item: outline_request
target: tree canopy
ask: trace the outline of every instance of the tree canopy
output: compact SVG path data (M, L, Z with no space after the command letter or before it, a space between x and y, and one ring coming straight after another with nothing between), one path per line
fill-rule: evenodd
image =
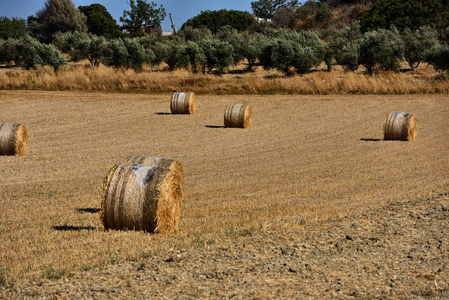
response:
M104 36L107 38L116 38L122 36L119 25L118 26L116 22L111 15L103 5L95 3L88 6L80 6L79 9L87 18L87 23L88 31L93 34L100 36Z
M17 39L22 37L26 35L26 23L24 19L16 18L8 19L10 18L4 17L0 17L0 39L4 39L13 38Z
M393 25L397 27L400 30L407 28L414 30L426 25L433 26L438 29L442 29L449 25L449 0L379 0L370 11L364 14L361 19L361 23L362 31L368 31L382 28L386 29Z
M86 17L75 6L71 0L47 0L45 3L43 8L36 13L36 17L32 16L28 17L28 25L30 32L44 41L50 41L52 35L59 31L62 32L72 32L74 31L87 32Z
M271 19L276 11L277 10L281 8L288 7L297 7L299 3L299 1L297 0L293 0L289 1L285 0L259 0L257 1L252 1L251 3L251 7L253 11L254 16L265 19Z
M165 9L161 4L158 9L157 3L153 2L148 2L148 0L129 0L130 9L129 11L125 10L123 11L123 15L120 19L124 24L138 30L145 29L151 26L159 27L163 20L165 19L166 15Z
M229 10L224 9L216 11L203 11L198 15L188 20L182 25L181 30L186 27L189 26L193 28L198 28L205 27L209 29L212 33L216 33L220 28L227 25L232 27L238 31L243 31L252 25L255 21L251 14L247 12L240 11L234 10Z

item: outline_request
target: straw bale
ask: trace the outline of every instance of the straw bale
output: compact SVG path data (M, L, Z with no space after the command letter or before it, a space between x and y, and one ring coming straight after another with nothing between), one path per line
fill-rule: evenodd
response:
M224 118L224 123L225 127L250 128L251 128L252 124L252 110L250 106L246 104L228 104L225 111Z
M20 124L0 124L0 155L13 155L22 156L26 154L28 150L28 137L27 130L25 126Z
M129 156L126 161L128 163L132 163L158 167L165 168L175 171L180 173L180 182L181 192L183 192L184 186L184 175L183 168L182 164L178 161L173 159L169 159L156 157L138 156Z
M416 139L417 133L417 117L413 114L406 113L400 112L391 112L388 116L384 124L384 140L393 140L412 141Z
M170 103L171 114L195 114L196 112L196 98L194 93L192 92L176 92L172 95Z
M178 230L182 197L181 177L179 172L164 168L126 162L112 167L104 181L103 192L101 207L102 211L101 218L105 229L118 229L141 230L153 233L171 233Z

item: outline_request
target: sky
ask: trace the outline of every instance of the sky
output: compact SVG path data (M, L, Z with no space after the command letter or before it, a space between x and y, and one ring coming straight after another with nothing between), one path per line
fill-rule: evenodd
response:
M181 28L182 24L189 19L197 15L206 10L218 10L223 9L232 10L236 10L252 12L250 3L254 0L163 0L151 0L151 2L155 2L159 5L163 5L166 11L167 15L162 24L162 30L172 30L170 20L168 14L172 14L173 21L177 29ZM5 16L11 19L12 17L26 19L31 15L35 15L37 11L43 7L46 0L0 0L0 18ZM83 6L87 6L94 3L98 3L104 6L112 16L116 20L117 24L121 24L119 20L122 15L124 10L129 10L129 5L127 0L72 0L76 7Z

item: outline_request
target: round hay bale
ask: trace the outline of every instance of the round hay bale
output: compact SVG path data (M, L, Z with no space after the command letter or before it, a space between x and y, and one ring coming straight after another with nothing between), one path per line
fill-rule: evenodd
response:
M158 167L132 163L123 163L112 167L104 181L101 207L102 211L101 218L105 229L118 229L141 230L153 233L171 233L178 230L182 197L181 180L180 173L169 169Z
M411 141L415 140L417 133L417 117L412 114L400 112L391 112L387 118L384 127L384 140L394 140Z
M26 154L28 149L28 137L27 130L25 126L20 124L0 124L0 155L15 155L22 156Z
M224 123L225 127L250 128L251 128L252 124L252 110L250 106L246 104L228 104L225 111L224 118Z
M196 112L196 98L194 93L192 92L176 92L172 95L170 103L171 114L195 114Z
M180 173L180 181L181 193L183 193L184 183L184 176L182 164L178 161L176 160L156 157L136 156L129 156L126 161L128 163L140 164L143 165L159 167L169 169Z

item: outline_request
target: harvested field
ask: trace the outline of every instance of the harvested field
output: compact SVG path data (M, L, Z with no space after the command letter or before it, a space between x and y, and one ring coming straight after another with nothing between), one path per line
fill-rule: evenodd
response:
M214 281L221 282L240 297L272 297L275 290L287 297L302 287L291 283L303 280L298 274L310 276L306 295L318 297L337 295L337 279L344 283L340 288L341 296L370 297L446 296L449 288L440 281L448 278L448 237L428 228L419 228L407 221L415 206L425 221L428 209L435 209L437 218L421 225L447 229L447 213L449 186L448 95L350 96L247 95L217 96L197 94L197 113L193 115L171 115L169 104L170 95L31 91L0 91L0 122L24 124L28 129L29 152L25 157L0 156L0 228L2 240L0 244L0 298L50 297L54 296L74 298L131 296L138 286L155 287L149 283L128 276L129 268L150 266L155 273L147 273L164 281L159 291L142 297L161 298L170 282L186 287L185 297L231 297L233 293L214 294ZM99 214L102 181L112 165L125 160L130 155L167 157L181 161L184 169L185 185L179 232L173 235L152 235L141 232L103 231ZM398 232L417 233L436 232L431 236L421 238L422 243L441 241L439 248L429 250L439 266L403 279L401 268L388 268L384 253L373 244L362 249L374 264L365 269L359 260L348 261L344 254L353 255L356 248L343 247L341 261L329 262L317 259L312 271L299 271L310 257L294 256L285 262L277 256L272 256L276 268L286 262L286 271L272 275L257 271L256 265L267 265L265 249L270 252L286 245L337 242L342 235L355 236L352 224L360 224L360 239L369 243L370 232L398 223ZM383 124L390 111L404 111L416 114L419 120L417 138L414 142L383 141ZM254 116L252 129L223 128L223 108L228 103L247 103L252 106ZM176 261L176 253L187 253L186 264L203 260L216 262L217 275L208 282L208 274L215 274L211 263L205 263L197 270L181 264L179 268L196 276L163 277L174 268L168 263L152 266L161 260ZM376 260L387 275L397 279L392 290L370 281ZM417 248L405 234L399 234L396 239L389 238L388 249ZM423 285L421 296L406 290L428 280L432 283ZM232 251L250 246L250 256L244 259ZM167 297L182 296L178 290L167 290ZM249 276L232 275L231 269L238 269ZM398 215L390 213L389 207L398 207ZM272 290L259 289L268 281ZM321 293L311 291L310 286L317 286ZM243 268L251 262L255 269ZM322 250L324 256L335 255ZM386 230L384 237L393 234Z

